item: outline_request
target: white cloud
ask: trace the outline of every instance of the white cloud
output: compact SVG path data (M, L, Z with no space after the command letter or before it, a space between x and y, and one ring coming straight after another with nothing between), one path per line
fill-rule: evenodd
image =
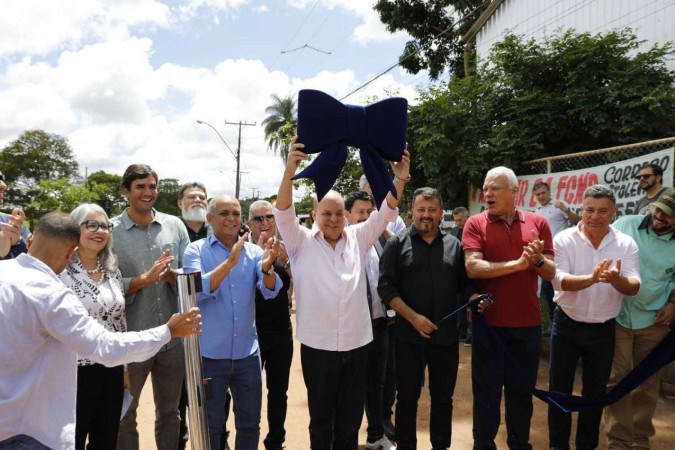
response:
M55 34L43 47L55 52L52 59L44 60L28 56L6 61L0 73L0 148L19 136L24 130L38 128L65 136L69 139L83 173L99 170L120 174L131 163L146 162L157 170L161 178L176 178L183 182L196 179L204 182L212 194L234 192L235 160L213 130L195 122L200 119L213 125L234 151L237 145L238 127L223 123L243 121L257 125L242 127L242 187L242 195L250 195L253 187L265 196L275 193L283 171L281 159L268 150L261 124L272 94L295 95L302 88L320 89L338 98L363 83L352 70L323 71L309 78L290 77L281 71L271 70L259 59L224 59L212 66L187 66L170 62L155 68L151 63L154 43L149 37L134 37L134 30L125 27L132 23L162 25L167 20L161 9L153 10L157 2L148 0L137 2L147 9L135 9L131 1L90 2L98 7L69 20L70 25L90 19L106 8L121 13L126 7L136 11L125 24L108 27L97 42L81 44L82 37L74 32ZM382 98L385 90L394 91L400 88L400 96L415 97L412 86L400 85L392 74L387 74L347 99L346 103L362 103L364 98L375 96ZM243 4L244 0L223 2L203 2L199 4L228 8ZM33 54L40 45L36 41L19 51L25 55ZM65 1L71 10L81 4ZM62 17L55 13L53 22ZM39 26L49 28L41 21Z
M5 2L0 17L0 55L10 55L19 53L44 55L59 49L76 48L87 39L96 40L112 34L126 33L127 28L141 25L163 27L170 23L170 12L167 6L156 0L63 0L59 1L23 0L19 2Z
M404 32L390 33L379 19L379 15L374 9L375 0L319 0L321 5L329 9L336 8L340 8L354 14L363 21L355 27L352 40L362 45L365 45L372 42L381 42L404 39L408 35ZM287 0L288 5L295 8L302 9L313 6L316 0Z
M269 8L266 4L262 4L262 5L254 7L253 10L254 12L261 13L265 13L269 12L270 9Z

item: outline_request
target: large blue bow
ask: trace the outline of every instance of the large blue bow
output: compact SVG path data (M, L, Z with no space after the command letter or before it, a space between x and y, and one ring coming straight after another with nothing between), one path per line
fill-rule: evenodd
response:
M345 105L323 92L315 90L300 90L298 98L298 142L305 144L303 152L310 154L321 152L311 165L292 178L308 178L314 181L317 195L319 201L331 189L344 167L348 153L347 146L359 147L361 162L378 208L389 192L396 196L396 191L383 160L401 161L406 142L407 122L407 100L403 98L389 98L365 107L352 105Z

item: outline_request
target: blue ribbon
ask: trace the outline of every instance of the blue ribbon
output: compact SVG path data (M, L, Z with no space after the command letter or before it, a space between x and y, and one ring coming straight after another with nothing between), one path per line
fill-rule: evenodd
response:
M348 146L359 148L361 163L373 193L378 208L389 192L397 196L395 188L383 159L391 161L401 161L406 142L407 124L407 100L403 98L389 98L367 106L345 105L322 91L312 90L300 90L298 98L298 142L305 144L303 151L308 154L320 153L318 157L305 169L292 179L309 178L314 182L319 201L331 189L344 167L348 153Z

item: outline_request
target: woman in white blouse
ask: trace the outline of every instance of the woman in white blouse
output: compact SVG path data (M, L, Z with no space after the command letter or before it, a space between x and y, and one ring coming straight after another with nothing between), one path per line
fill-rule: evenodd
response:
M60 276L65 285L72 289L88 311L90 316L96 319L110 331L121 332L126 331L125 311L125 300L121 276L115 256L112 251L112 226L106 213L101 207L95 204L82 204L73 210L71 215L80 226L80 238L78 248L66 269ZM76 419L76 450L84 450L87 437L89 444L88 449L116 449L118 429L123 399L124 382L123 366L109 368L78 356L78 373Z

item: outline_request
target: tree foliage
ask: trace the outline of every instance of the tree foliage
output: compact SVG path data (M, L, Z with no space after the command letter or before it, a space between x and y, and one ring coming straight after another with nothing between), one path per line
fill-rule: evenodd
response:
M124 196L121 192L121 183L122 177L118 175L110 174L104 171L97 171L88 176L86 183L86 187L95 194L95 201L104 208L111 217L118 215L123 211L126 206L126 200Z
M74 154L66 138L55 134L48 133L42 130L30 130L24 132L15 140L9 143L0 153L0 166L8 181L8 188L5 195L5 202L11 205L28 205L35 201L36 189L41 181L52 181L62 179L74 181L78 174L78 163L74 158Z
M287 162L289 144L296 132L297 116L297 106L295 98L292 96L282 98L275 94L272 94L273 103L264 110L269 115L261 122L264 128L265 138L268 143L268 149L273 151L276 156L278 151L283 161Z
M476 76L454 80L422 91L418 104L412 107L409 116L409 131L416 169L424 182L441 189L446 198L456 204L465 202L467 183L480 184L485 173L491 166L506 165L517 171L520 163L532 159L649 140L675 135L675 72L666 69L665 60L675 53L672 44L656 45L645 51L638 51L640 43L630 31L612 32L595 36L568 31L541 42L510 35L496 45Z
M428 70L431 78L436 80L447 68L455 75L464 74L464 46L459 39L466 33L485 8L486 2L482 0L378 0L373 8L379 13L381 20L390 32L405 31L414 39L407 42L399 60L401 66L409 72L415 74L423 70Z
M69 213L79 205L83 203L88 203L95 202L97 198L96 194L87 188L87 186L80 184L73 184L69 178L61 178L54 180L40 180L37 187L31 189L30 194L33 199L32 202L26 205L26 210L32 216L38 216L51 211L60 211Z
M176 216L180 216L181 212L177 205L178 197L178 193L180 189L180 184L178 180L173 178L159 179L158 186L158 196L155 205L155 209L164 213Z

